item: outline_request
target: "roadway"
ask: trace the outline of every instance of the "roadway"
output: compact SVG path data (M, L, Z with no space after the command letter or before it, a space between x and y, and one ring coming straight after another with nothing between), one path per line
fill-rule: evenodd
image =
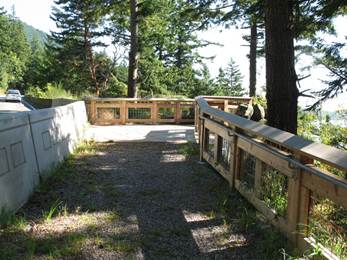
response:
M30 111L32 109L30 109L24 104L20 102L5 102L5 98L4 96L0 96L0 114L10 113L14 113Z

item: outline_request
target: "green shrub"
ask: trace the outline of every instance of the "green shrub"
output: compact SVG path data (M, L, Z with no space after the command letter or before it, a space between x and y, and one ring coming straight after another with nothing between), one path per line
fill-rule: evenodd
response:
M26 91L26 95L27 95L40 98L44 98L53 99L60 98L77 99L77 97L73 95L70 91L65 90L61 84L59 84L53 83L55 84L48 83L45 88L45 90L40 89L42 88L36 87L31 87Z

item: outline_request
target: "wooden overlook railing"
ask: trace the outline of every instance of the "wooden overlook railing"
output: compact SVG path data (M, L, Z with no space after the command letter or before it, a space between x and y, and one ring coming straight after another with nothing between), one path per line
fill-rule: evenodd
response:
M325 171L326 168L343 173L347 173L347 153L329 146L308 141L300 137L232 114L210 106L207 98L196 97L196 116L195 127L199 134L200 154L200 159L205 160L212 166L229 182L231 187L237 190L275 226L287 236L297 247L303 251L316 243L311 235L310 223L317 222L317 211L322 210L322 205L329 206L343 214L344 222L346 226L347 212L347 184L346 179ZM336 227L334 223L328 220L326 226L321 227L325 229L342 228L342 246L346 251L346 230L341 227ZM331 252L321 245L324 255L328 258L335 258ZM277 192L276 196L272 193Z
M178 124L193 124L196 119L195 116L195 103L194 99L174 98L89 98L85 100L89 119L92 124L104 125L121 124L133 123L148 124L173 123ZM234 113L236 110L239 104L252 102L250 98L216 97L205 97L211 106L230 111Z

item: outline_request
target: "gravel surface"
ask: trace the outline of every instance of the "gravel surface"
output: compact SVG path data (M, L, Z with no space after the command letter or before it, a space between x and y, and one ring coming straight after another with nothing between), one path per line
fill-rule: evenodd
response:
M231 192L226 182L218 174L205 164L199 163L197 156L184 155L181 144L157 143L130 143L122 142L97 144L96 153L79 157L72 162L63 178L55 177L42 189L37 192L19 214L24 214L30 222L19 231L11 232L6 231L0 243L6 247L16 246L20 248L12 251L21 256L28 256L38 259L60 258L65 259L270 259L268 255L274 253L279 256L280 246L270 244L270 248L264 249L265 242L269 237L262 231L269 228L265 224L257 223L258 228L253 228L255 212L236 192ZM51 219L42 219L42 212L47 212L55 202L60 212ZM24 241L33 241L34 246L27 245Z

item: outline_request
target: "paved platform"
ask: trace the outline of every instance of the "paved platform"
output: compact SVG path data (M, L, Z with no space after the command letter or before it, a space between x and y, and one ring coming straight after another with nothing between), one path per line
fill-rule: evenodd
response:
M23 103L17 102L5 102L3 98L0 97L0 113L14 113L21 112L30 111Z
M107 142L111 141L126 142L132 141L137 142L161 142L180 143L184 143L189 141L193 142L195 139L194 126L190 125L118 125L114 126L90 126L87 132L87 138L99 142Z

